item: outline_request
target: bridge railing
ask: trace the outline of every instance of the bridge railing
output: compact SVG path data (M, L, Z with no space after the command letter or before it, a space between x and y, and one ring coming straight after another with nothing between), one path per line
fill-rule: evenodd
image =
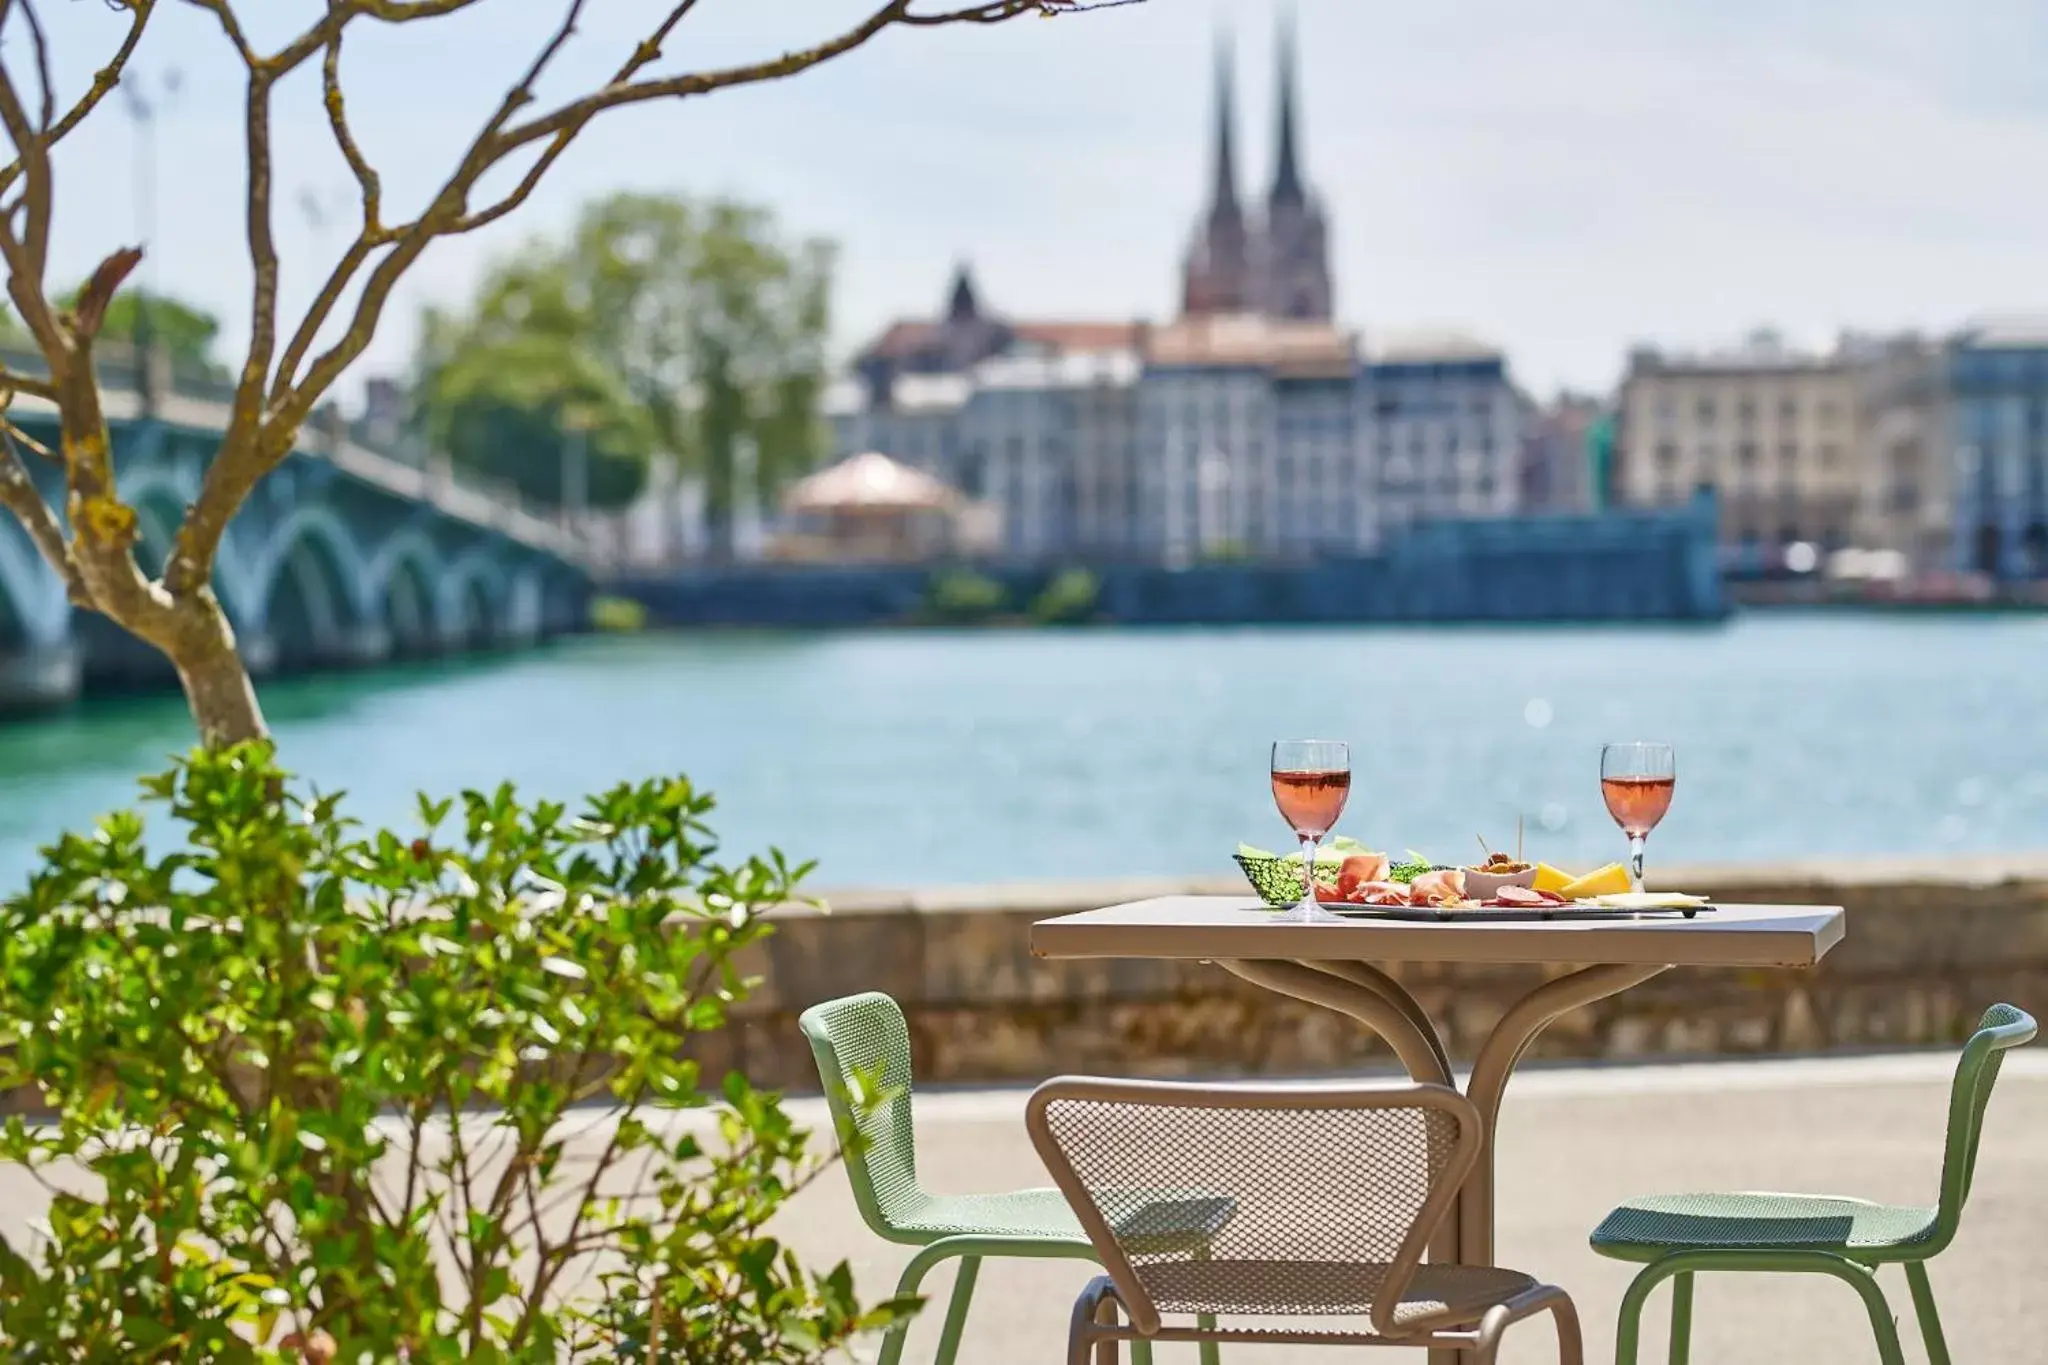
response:
M447 458L401 440L379 439L366 424L343 422L331 406L316 413L300 435L300 453L327 461L350 476L405 498L427 503L451 518L498 531L513 540L581 565L590 561L587 545L563 520L535 509L512 484L458 471ZM153 365L156 417L201 429L225 430L236 386L220 375L170 368L160 356ZM96 357L108 419L133 419L144 415L143 371L130 347L108 345ZM46 376L47 368L39 351L0 345L0 364L21 375ZM47 405L25 396L16 399L26 410Z

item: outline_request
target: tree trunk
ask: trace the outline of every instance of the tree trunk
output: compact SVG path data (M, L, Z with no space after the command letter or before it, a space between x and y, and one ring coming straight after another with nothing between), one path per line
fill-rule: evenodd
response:
M223 609L209 588L178 602L179 630L176 642L167 651L176 668L204 747L219 748L249 740L267 738L268 732L247 667L237 652L233 632Z

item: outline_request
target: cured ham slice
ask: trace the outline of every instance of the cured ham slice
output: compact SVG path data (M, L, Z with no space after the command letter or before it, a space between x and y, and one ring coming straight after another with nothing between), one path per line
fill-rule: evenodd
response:
M1337 885L1339 896L1349 901L1355 889L1366 884L1385 881L1389 868L1389 861L1384 852L1348 855L1341 861Z
M1398 883L1387 881L1373 881L1360 884L1347 899L1353 903L1391 907L1405 907L1411 904L1408 888Z
M1464 873L1462 869L1451 868L1426 872L1419 875L1409 884L1409 895L1412 905L1457 905L1464 900Z

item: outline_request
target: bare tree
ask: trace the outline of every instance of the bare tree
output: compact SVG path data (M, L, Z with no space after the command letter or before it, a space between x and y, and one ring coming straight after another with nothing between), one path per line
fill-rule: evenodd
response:
M665 45L699 0L675 0L605 83L552 107L540 108L535 87L573 36L587 0L566 0L566 10L518 79L490 113L425 206L412 217L388 214L379 175L354 136L340 72L345 34L357 21L394 25L427 21L481 4L485 0L326 0L325 14L274 52L259 52L246 37L235 0L105 0L128 25L120 43L77 101L59 110L45 33L31 0L0 0L0 32L25 41L7 45L8 58L33 65L33 86L0 62L0 119L15 155L0 171L0 243L10 300L46 360L47 377L0 372L0 497L62 579L75 606L103 613L168 656L177 671L204 743L215 747L265 734L264 720L230 624L209 583L226 527L255 486L290 455L306 417L371 340L395 286L434 240L483 227L517 210L581 131L603 111L789 77L861 46L889 28L1000 23L1021 16L1066 14L1135 0L879 0L862 21L819 44L759 62L678 74L654 74ZM54 152L116 86L155 10L164 3L187 3L212 13L245 87L246 237L252 270L249 345L220 447L180 525L159 578L149 577L136 559L137 516L117 495L111 441L93 358L94 342L116 291L142 258L140 246L114 249L92 273L70 309L53 307L46 279L52 228ZM297 324L282 326L278 304L279 255L273 228L272 100L281 83L316 66L333 138L360 190L361 223ZM57 405L62 441L55 452L36 445L5 419L5 407L18 394L33 394ZM67 494L60 516L32 483L23 450L62 463ZM478 202L478 183L500 167L518 177L500 197Z

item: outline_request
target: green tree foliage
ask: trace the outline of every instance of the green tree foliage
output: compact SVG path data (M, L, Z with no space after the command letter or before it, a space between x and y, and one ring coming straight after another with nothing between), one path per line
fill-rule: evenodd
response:
M153 344L167 350L176 373L225 378L228 372L214 357L214 347L220 328L219 320L210 313L172 297L125 289L112 298L100 334L100 340L134 344L140 337L146 300L148 331Z
M938 572L926 585L925 615L933 621L958 624L986 622L1002 614L1008 605L1005 589L1000 582L970 569L949 569Z
M613 787L573 815L559 804L520 802L509 787L422 805L419 835L359 831L331 797L301 797L261 742L198 753L144 789L174 817L182 845L153 855L134 811L57 842L27 889L0 910L0 1092L34 1087L55 1116L0 1123L0 1155L50 1189L41 1229L0 1248L0 1355L9 1360L161 1362L296 1360L292 1338L337 1361L498 1362L620 1361L771 1365L819 1361L915 1305L859 1306L847 1268L805 1270L766 1227L819 1164L776 1098L733 1074L716 1083L694 1059L748 987L737 966L801 874L778 856L715 861L708 797L681 779Z
M1075 567L1066 569L1057 574L1030 603L1029 613L1034 620L1043 624L1072 624L1086 621L1095 615L1099 604L1101 584L1097 576L1087 569Z
M138 339L146 298L149 330L155 344L168 352L175 372L224 380L228 373L213 354L220 328L219 319L210 312L174 297L124 289L114 295L107 309L98 339L132 346ZM0 310L0 344L21 345L34 344L31 336L11 311ZM76 308L79 290L74 288L60 300L65 308Z
M821 448L817 407L825 379L832 250L822 241L786 241L767 211L735 203L621 192L587 207L567 242L539 241L490 270L463 316L430 318L421 357L423 407L432 438L443 440L457 461L514 478L535 497L560 498L565 422L576 421L592 431L592 502L612 506L633 497L647 458L663 451L706 478L716 543L726 547L745 445L752 444L754 477L763 496L814 464Z

